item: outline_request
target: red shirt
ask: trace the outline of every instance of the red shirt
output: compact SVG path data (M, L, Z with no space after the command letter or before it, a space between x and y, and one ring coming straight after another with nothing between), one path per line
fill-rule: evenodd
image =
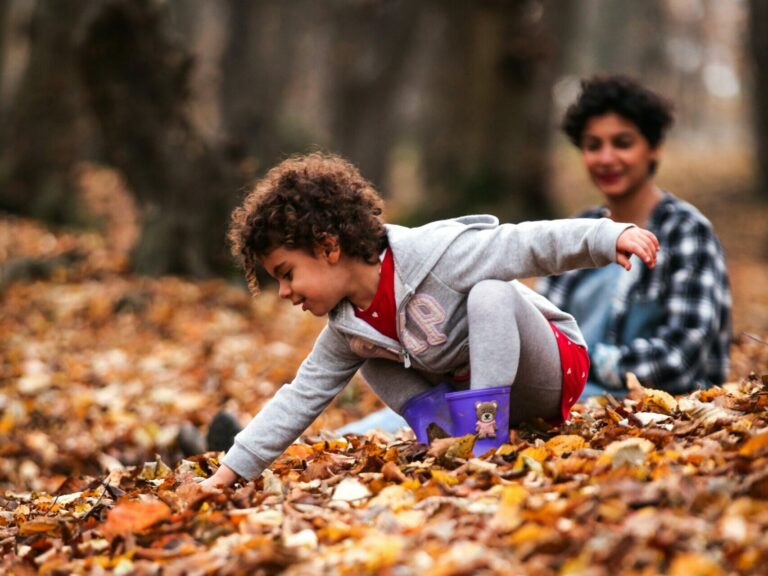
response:
M578 400L585 386L589 372L590 362L586 348L573 342L553 324L549 322L556 338L560 356L562 375L562 389L561 412L563 421L567 420L572 407Z
M396 310L394 288L394 263L391 249L386 249L384 257L381 263L381 269L379 282L376 293L370 305L364 310L354 309L355 315L365 321L381 333L393 339L398 340L396 325Z

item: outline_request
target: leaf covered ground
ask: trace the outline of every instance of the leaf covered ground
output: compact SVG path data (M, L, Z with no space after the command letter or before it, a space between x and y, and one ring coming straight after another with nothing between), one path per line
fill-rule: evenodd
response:
M627 400L578 404L570 421L558 429L532 426L516 431L498 452L472 456L470 438L440 441L429 448L414 442L408 434L340 437L327 432L380 406L363 384L354 381L299 442L291 447L261 478L219 493L204 493L193 478L208 475L218 464L216 452L183 459L176 440L183 422L202 428L223 407L246 420L292 375L321 325L266 295L253 300L240 288L221 281L193 282L176 278L146 279L126 274L126 245L113 227L103 234L52 231L32 222L4 216L0 221L0 523L1 570L15 574L433 574L762 574L768 564L768 381L768 349L764 332L739 336L734 347L731 383L678 398L636 386Z

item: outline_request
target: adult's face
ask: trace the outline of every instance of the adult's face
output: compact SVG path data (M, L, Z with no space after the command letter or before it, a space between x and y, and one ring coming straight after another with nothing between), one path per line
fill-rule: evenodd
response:
M652 177L651 164L658 160L658 148L652 148L634 123L615 113L609 113L594 117L588 121L582 134L581 149L584 163L594 184L605 196L616 199L646 189L650 190Z

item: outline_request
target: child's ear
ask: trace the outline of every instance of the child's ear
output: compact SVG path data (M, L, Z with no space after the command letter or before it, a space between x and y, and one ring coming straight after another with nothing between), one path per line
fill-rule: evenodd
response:
M328 260L329 263L334 264L339 260L341 253L338 239L334 236L329 234L324 236L317 248L318 255Z

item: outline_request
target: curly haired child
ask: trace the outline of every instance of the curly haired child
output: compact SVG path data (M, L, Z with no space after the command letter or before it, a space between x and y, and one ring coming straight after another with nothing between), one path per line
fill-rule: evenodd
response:
M509 427L527 419L566 419L586 380L588 359L580 331L572 317L514 279L618 262L629 270L632 253L653 267L658 246L655 236L640 228L606 219L567 220L501 224L493 216L468 216L410 228L383 223L381 198L353 165L338 156L313 154L286 160L269 171L234 212L229 235L233 252L243 266L251 291L259 290L256 272L259 265L278 281L280 297L317 316L328 315L328 322L291 383L282 387L236 438L217 472L202 484L212 487L232 484L238 475L249 479L261 473L308 427L358 370L385 403L406 418L420 441L427 441L426 427L433 421L455 437L476 432L478 403L495 403L495 432L477 440L474 450L478 455L508 440Z

